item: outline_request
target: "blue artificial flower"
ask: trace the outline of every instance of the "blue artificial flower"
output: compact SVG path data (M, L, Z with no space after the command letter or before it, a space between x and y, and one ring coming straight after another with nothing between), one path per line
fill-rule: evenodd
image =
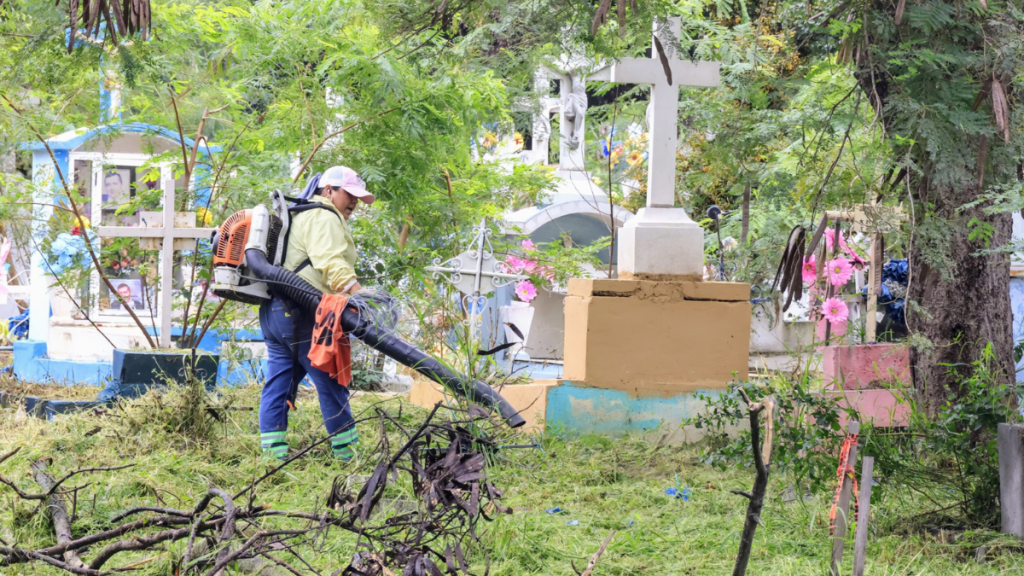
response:
M59 254L57 261L58 265L64 268L68 268L73 264L72 260L70 256L66 254Z
M882 282L892 281L902 285L908 285L909 265L908 260L904 259L891 259L883 266L882 273Z
M28 338L29 322L29 309L26 309L20 314L9 319L8 322L8 328L13 338L18 339Z
M898 299L887 303L886 313L894 323L902 325L905 324L905 299Z
M67 244L59 235L58 238L53 241L51 245L51 251L55 254L61 254L65 253L68 248Z

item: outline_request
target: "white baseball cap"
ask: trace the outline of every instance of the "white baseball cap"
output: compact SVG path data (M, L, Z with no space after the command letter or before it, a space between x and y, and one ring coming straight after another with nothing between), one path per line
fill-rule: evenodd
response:
M319 181L320 186L340 187L353 196L358 198L363 202L369 205L375 201L375 196L367 191L365 187L365 183L355 171L345 166L333 166L324 172Z

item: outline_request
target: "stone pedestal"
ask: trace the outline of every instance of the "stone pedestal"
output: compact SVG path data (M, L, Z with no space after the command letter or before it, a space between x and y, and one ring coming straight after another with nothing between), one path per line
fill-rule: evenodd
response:
M876 427L902 427L909 423L910 405L902 391L902 387L911 385L909 350L907 346L888 344L847 346L826 346L822 348L822 374L827 394L836 395L839 408L844 409L840 414L840 425L845 426L849 417L847 409L855 409L861 422L871 422Z
M642 209L619 230L618 238L619 278L670 279L700 281L703 276L703 229L689 218L683 208L646 207ZM749 301L749 288L743 299Z
M870 389L885 388L891 385L910 385L911 381L909 351L909 347L892 344L873 344L871 345L837 346L825 346L822 350L822 372L825 385L843 389Z
M749 285L737 283L635 280L598 280L572 279L569 283L565 306L564 379L582 385L639 393L670 394L700 390L725 388L731 380L747 378L751 310Z

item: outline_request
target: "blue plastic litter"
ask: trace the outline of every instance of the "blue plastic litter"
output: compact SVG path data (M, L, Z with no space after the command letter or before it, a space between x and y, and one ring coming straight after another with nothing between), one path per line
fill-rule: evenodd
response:
M579 525L579 521L577 520L574 520L566 522L567 525L574 526Z
M553 507L555 508L550 508L544 511L548 514L557 514L563 512L559 507Z
M673 497L677 499L681 499L684 501L688 501L692 493L690 489L686 487L680 490L676 487L671 487L665 490L665 494L669 496Z

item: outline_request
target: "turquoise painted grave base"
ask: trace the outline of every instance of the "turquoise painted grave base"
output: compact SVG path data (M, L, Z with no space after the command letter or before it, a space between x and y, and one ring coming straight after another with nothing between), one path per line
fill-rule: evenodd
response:
M51 359L47 357L47 346L45 342L28 340L19 340L14 342L13 374L18 378L27 382L48 383L59 385L84 385L103 386L112 379L112 361L82 361ZM221 360L218 366L217 385L238 385L255 378L262 379L267 371L267 359L261 359L257 365L235 367L229 371L228 360ZM211 349L203 346L202 349Z
M668 432L679 429L683 419L696 416L705 406L695 395L699 392L715 398L723 392L716 390L703 390L696 392L687 392L671 396L641 396L618 390L582 386L569 381L563 381L561 385L548 389L546 419L548 424L572 432L612 435L658 431Z

